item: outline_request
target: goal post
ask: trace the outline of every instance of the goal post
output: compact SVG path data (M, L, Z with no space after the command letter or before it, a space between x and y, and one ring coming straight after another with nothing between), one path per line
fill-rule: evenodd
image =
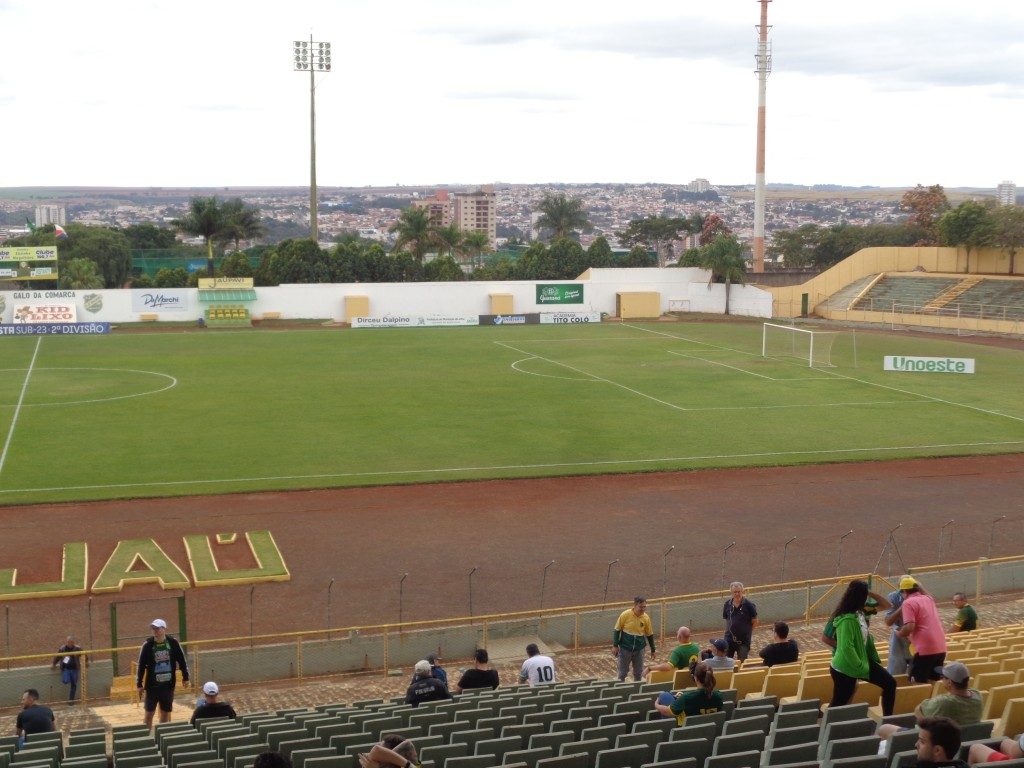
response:
M807 362L808 367L836 367L832 355L836 341L841 337L849 336L852 341L852 351L853 367L856 367L856 334L839 331L811 330L789 325L764 322L762 330L762 357L790 357Z

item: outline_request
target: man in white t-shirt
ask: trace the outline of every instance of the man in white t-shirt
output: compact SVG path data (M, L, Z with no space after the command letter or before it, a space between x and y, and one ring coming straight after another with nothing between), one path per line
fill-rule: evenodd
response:
M528 657L522 667L519 679L520 683L528 683L531 687L542 685L552 684L556 682L555 668L554 661L548 656L540 654L538 646L532 643L527 646L526 650Z

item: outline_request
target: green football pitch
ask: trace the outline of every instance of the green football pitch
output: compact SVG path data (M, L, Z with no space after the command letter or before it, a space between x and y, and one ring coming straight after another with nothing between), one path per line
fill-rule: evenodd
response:
M686 469L1014 452L1024 449L1024 352L946 339L874 332L817 337L819 353L831 342L831 366L813 367L793 356L761 356L762 324L735 322L399 329L203 332L0 338L0 504L478 479ZM883 355L973 358L975 374L882 372Z

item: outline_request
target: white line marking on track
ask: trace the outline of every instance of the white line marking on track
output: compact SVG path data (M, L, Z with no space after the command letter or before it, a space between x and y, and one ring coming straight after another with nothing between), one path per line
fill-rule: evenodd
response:
M27 390L41 344L42 336L39 336L33 354L22 385L18 401L13 414L11 424L4 445L2 452L0 452L0 473L2 473L22 406Z
M139 488L155 488L220 485L275 481L318 480L333 478L351 478L417 476L471 472L536 469L553 469L586 467L631 466L672 462L731 459L753 459L779 457L847 455L871 452L891 452L909 450L928 450L957 448L1024 446L1024 440L1018 441L1004 441L871 447L801 451L763 452L735 454L694 455L690 456L534 464L523 464L396 470L371 472L307 474L197 480L166 481L12 489L0 489L0 494L55 492Z

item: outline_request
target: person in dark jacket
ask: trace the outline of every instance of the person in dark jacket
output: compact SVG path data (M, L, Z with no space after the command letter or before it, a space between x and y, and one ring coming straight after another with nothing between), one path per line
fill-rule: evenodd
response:
M53 659L52 668L56 669L59 665L61 671L62 683L69 685L68 704L74 704L77 697L80 670L83 664L87 665L88 659L84 655L80 655L83 649L76 644L73 636L68 636L64 645L59 648L57 654Z
M416 708L422 702L433 701L452 698L446 685L432 675L430 661L422 660L415 664L413 683L408 687L405 702Z
M144 643L141 649L138 662L137 683L140 698L144 695L145 725L151 726L156 708L160 707L160 722L168 722L172 712L177 670L180 669L183 685L189 686L189 672L186 658L179 642L174 638L166 633L167 623L162 619L155 619L151 624L153 636Z

